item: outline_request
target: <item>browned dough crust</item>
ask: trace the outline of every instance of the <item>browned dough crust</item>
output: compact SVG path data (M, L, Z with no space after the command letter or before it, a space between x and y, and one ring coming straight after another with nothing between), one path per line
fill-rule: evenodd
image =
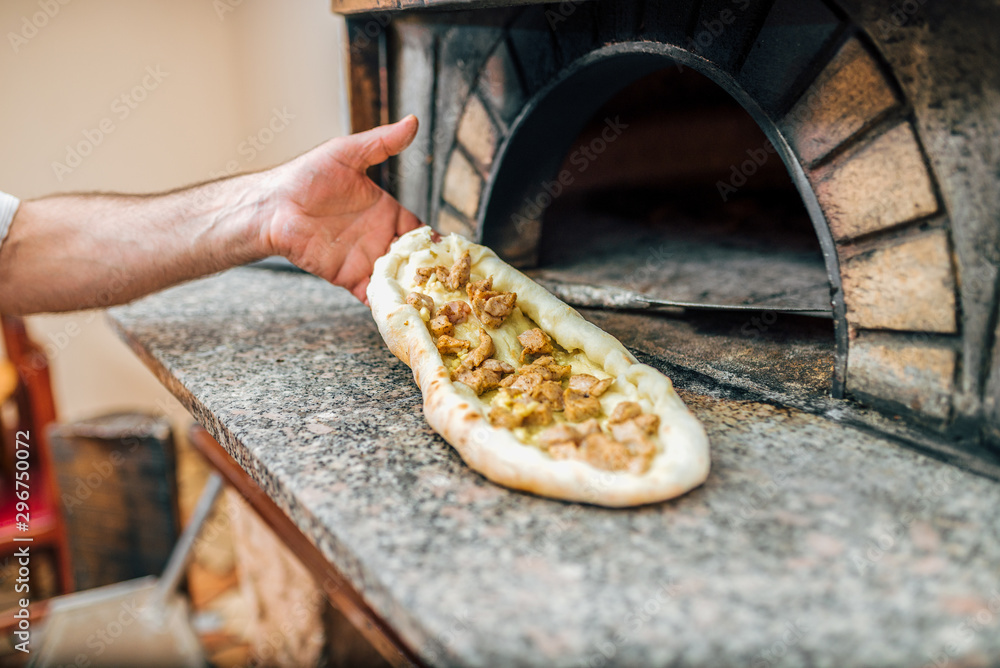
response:
M707 477L710 466L708 441L702 426L679 399L669 379L655 369L639 363L616 339L582 318L577 312L485 248L454 234L435 244L429 228L423 227L408 233L394 243L388 254L378 260L367 292L374 319L390 350L411 368L422 393L425 416L429 424L451 444L470 467L498 484L548 497L614 507L633 506L670 499L699 486ZM638 397L660 418L658 437L662 445L646 474L602 471L580 460L555 459L539 448L520 442L510 430L491 426L486 416L488 409L465 384L453 382L424 320L413 306L406 304L407 290L400 275L414 254L427 253L431 248L447 266L465 252L470 252L474 274L493 276L496 289L518 293L517 307L566 350L579 350L620 384L632 384Z

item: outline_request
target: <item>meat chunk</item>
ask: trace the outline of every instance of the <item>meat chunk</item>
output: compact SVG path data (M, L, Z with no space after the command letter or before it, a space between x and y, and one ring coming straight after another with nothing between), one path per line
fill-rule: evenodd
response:
M524 348L529 354L539 354L552 353L551 338L541 329L536 327L521 333L517 338Z
M572 390L579 393L587 393L590 389L597 381L596 377L588 374L577 374L570 377L568 384L568 389Z
M573 390L580 393L598 397L605 393L614 382L614 378L599 379L589 374L578 374L570 377L568 385L569 389Z
M566 389L564 393L564 408L566 419L572 422L578 422L585 419L595 417L601 413L601 408L600 401L595 397L569 389Z
M562 443L570 443L577 446L588 436L602 433L597 420L591 419L576 426L566 423L561 423L554 426L541 433L538 438L539 445L544 449Z
M514 372L514 367L500 360L490 359L494 352L494 347L492 339L484 330L479 330L480 342L478 346L465 356L460 365L452 371L451 376L452 380L466 384L479 395L498 387L505 374L510 374ZM471 345L466 342L460 342L465 344L466 349Z
M637 402L627 401L623 401L616 405L608 419L609 424L620 423L638 417L643 413L641 407Z
M487 359L492 356L495 350L492 338L484 330L479 329L480 344L468 354L463 360L460 368L470 370L480 366Z
M597 468L610 471L624 471L629 469L632 458L628 448L624 445L602 434L592 434L584 439L581 445L581 453L586 462Z
M657 450L656 445L648 437L630 441L626 443L635 457L652 459L655 455Z
M471 345L469 342L452 337L448 335L444 335L437 337L436 346L441 354L455 354L469 349Z
M459 324L465 321L471 311L470 307L463 302L456 301L446 303L439 311L437 315L430 321L429 326L433 335L437 337L454 334L454 325Z
M503 361L491 358L484 361L481 366L483 368L488 369L502 375L513 373L515 370L513 366Z
M600 423L595 419L589 419L584 422L574 427L580 435L581 440L589 435L601 433Z
M660 417L653 414L644 414L632 419L647 435L655 435L659 429L660 423Z
M499 327L511 312L516 304L517 294L512 292L493 291L493 277L488 277L480 281L467 283L466 289L472 303L472 308L475 314L484 325L493 328Z
M520 392L514 391L507 388L502 388L493 399L493 403L497 405L501 405L506 408L511 408L516 400L521 394Z
M602 432L597 421L592 419L579 425L559 424L544 431L538 437L538 444L556 460L580 459L599 469L611 471L627 471L638 474L647 471L656 452L656 447L634 420L614 425L615 438L610 438Z
M562 411L564 406L563 403L563 391L560 383L553 381L542 381L530 390L528 394L531 398L547 405L553 411Z
M473 370L463 369L460 368L455 376L456 381L467 385L474 390L477 395L481 395L486 392L498 388L501 378L500 373L493 369L484 366Z
M521 426L523 422L523 417L517 416L508 408L498 405L493 405L488 415L491 425L495 427L511 429Z
M474 389L478 395L499 387L504 375L514 373L514 367L504 362L489 358L494 352L494 347L492 339L484 330L479 330L480 344L465 357L462 362L452 373L452 379L465 384Z
M542 375L545 380L562 380L568 377L572 371L570 365L562 365L556 364L554 359L550 356L544 356L537 359L530 365L521 368L524 370L533 370Z
M435 274L435 268L431 267L419 267L416 269L415 280L415 284L421 286L425 285L431 276Z
M655 456L655 447L650 443L648 448L641 452L633 450L633 456L628 468L629 472L639 475L646 473L649 469Z
M493 359L486 359L480 366L472 371L474 384L467 383L476 390L478 394L500 387L501 381L505 375L514 372L513 366L499 360ZM456 378L462 382L466 382L460 377ZM482 391L477 390L481 387Z
M483 311L488 314L494 319L495 323L494 327L499 327L510 314L513 310L516 304L517 294L513 292L502 292L489 298L486 302Z
M481 294L489 292L493 292L492 288L493 284L493 280L492 275L479 281L469 282L466 286L466 291L471 301Z
M424 316L422 311L426 308L426 319L429 320L433 317L434 309L434 301L430 296L417 292L411 292L406 298L406 303L412 306Z
M454 326L447 316L439 313L438 315L431 319L428 324L432 335L436 337L449 336L454 335Z
M523 424L526 426L544 426L552 423L553 418L551 408L546 404L533 400L521 397L515 402L514 413L524 413L524 420Z
M467 319L471 312L471 307L463 301L452 301L446 303L438 310L438 314L446 317L452 324L456 325L464 323Z
M608 420L609 426L614 438L626 443L637 441L656 434L659 428L660 422L659 416L652 414L642 414L638 404L634 402L622 402L613 411Z
M519 360L521 364L525 364L529 355L534 355L551 354L553 350L551 338L541 329L536 327L521 333L517 338L523 347Z
M564 423L560 423L540 433L538 437L538 442L542 449L547 449L556 444L569 442L574 445L583 439L576 429L572 425Z
M517 297L516 293L507 292L493 294L489 296L482 296L490 293L482 293L472 300L473 311L483 324L494 329L500 327L513 310Z
M641 424L639 417L611 425L611 431L615 440L623 444L627 449L631 458L628 468L631 472L639 474L646 472L657 452L657 447L651 439L646 425ZM643 417L657 417L648 415Z
M631 460L627 469L632 473L639 475L648 471L657 452L656 445L649 439L645 437L636 440L625 443L631 455Z
M523 367L509 386L512 389L528 393L545 380L542 375L534 371L523 372Z
M652 445L649 435L634 419L610 425L610 430L614 439L628 445L636 444L641 447L638 449L645 449L647 443Z
M548 449L548 454L555 460L567 460L580 458L580 453L577 444L572 442L564 442L551 445Z
M524 392L529 393L538 385L546 381L560 381L569 374L571 367L555 364L553 358L547 356L538 359L531 364L525 365L517 370L516 375L504 378L503 386Z
M447 287L447 284L449 277L450 272L448 268L441 266L435 266L434 269L436 276L438 280L443 286Z
M492 406L489 415L491 424L508 428L524 426L543 426L552 423L552 412L546 405L523 396L518 396L511 401L509 395L497 397Z
M465 287L469 280L471 269L471 258L467 251L449 268L442 266L416 268L415 283L419 285L425 285L431 276L436 276L439 282L449 290L458 291Z
M452 266L444 282L446 286L449 290L456 291L463 289L469 281L471 269L471 260L469 252L467 250Z

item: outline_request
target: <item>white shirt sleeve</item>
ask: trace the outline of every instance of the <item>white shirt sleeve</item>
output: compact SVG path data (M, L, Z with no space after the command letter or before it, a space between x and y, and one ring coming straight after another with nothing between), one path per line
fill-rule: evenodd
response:
M0 245L1 247L8 233L11 223L20 204L20 200L13 196L0 191Z

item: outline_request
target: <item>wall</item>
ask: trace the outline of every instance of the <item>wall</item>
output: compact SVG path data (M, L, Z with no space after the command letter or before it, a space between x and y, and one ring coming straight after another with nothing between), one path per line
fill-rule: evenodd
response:
M0 97L0 189L25 199L58 192L87 191L151 192L201 181L230 170L256 170L279 163L347 129L346 89L342 59L343 25L324 0L267 1L263 0L5 0L0 5L0 84L4 93ZM60 417L69 421L112 410L159 410L184 423L187 415L109 329L100 311L29 318L32 335L50 350ZM291 117L287 128L257 151L246 141L260 132L276 111Z

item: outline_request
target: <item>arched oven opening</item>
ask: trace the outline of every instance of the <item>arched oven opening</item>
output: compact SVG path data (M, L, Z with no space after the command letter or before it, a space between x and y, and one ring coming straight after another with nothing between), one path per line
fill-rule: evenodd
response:
M568 300L585 307L596 295L576 288L581 285L613 288L596 294L599 302L631 295L721 308L586 310L586 315L640 353L748 389L810 397L838 392L838 336L832 304L840 285L835 253L824 254L822 233L828 230L820 212L818 227L784 161L780 139L738 102L732 94L703 73L663 55L642 51L609 53L570 72L514 122L509 141L500 148L482 206L481 240Z
M655 2L410 1L391 3L335 0L351 16L351 116L356 131L413 113L423 121L413 145L374 176L414 212L443 233L455 232L488 244L514 263L565 281L586 278L588 284L615 283L645 294L705 302L758 300L770 281L775 299L806 299L797 277L817 275L816 243L821 251L833 324L780 312L653 314L591 310L584 313L677 378L690 371L709 377L708 391L738 391L876 430L971 467L1000 462L1000 340L997 269L996 160L978 149L997 115L989 87L970 86L964 73L993 71L983 1L958 12L925 5L935 21L888 28L886 8L831 0L783 0L757 3ZM573 154L595 141L595 158ZM756 258L743 274L735 256ZM696 248L716 262L696 266ZM587 261L612 257L596 271ZM803 206L815 232L809 237ZM557 180L568 169L571 183Z

